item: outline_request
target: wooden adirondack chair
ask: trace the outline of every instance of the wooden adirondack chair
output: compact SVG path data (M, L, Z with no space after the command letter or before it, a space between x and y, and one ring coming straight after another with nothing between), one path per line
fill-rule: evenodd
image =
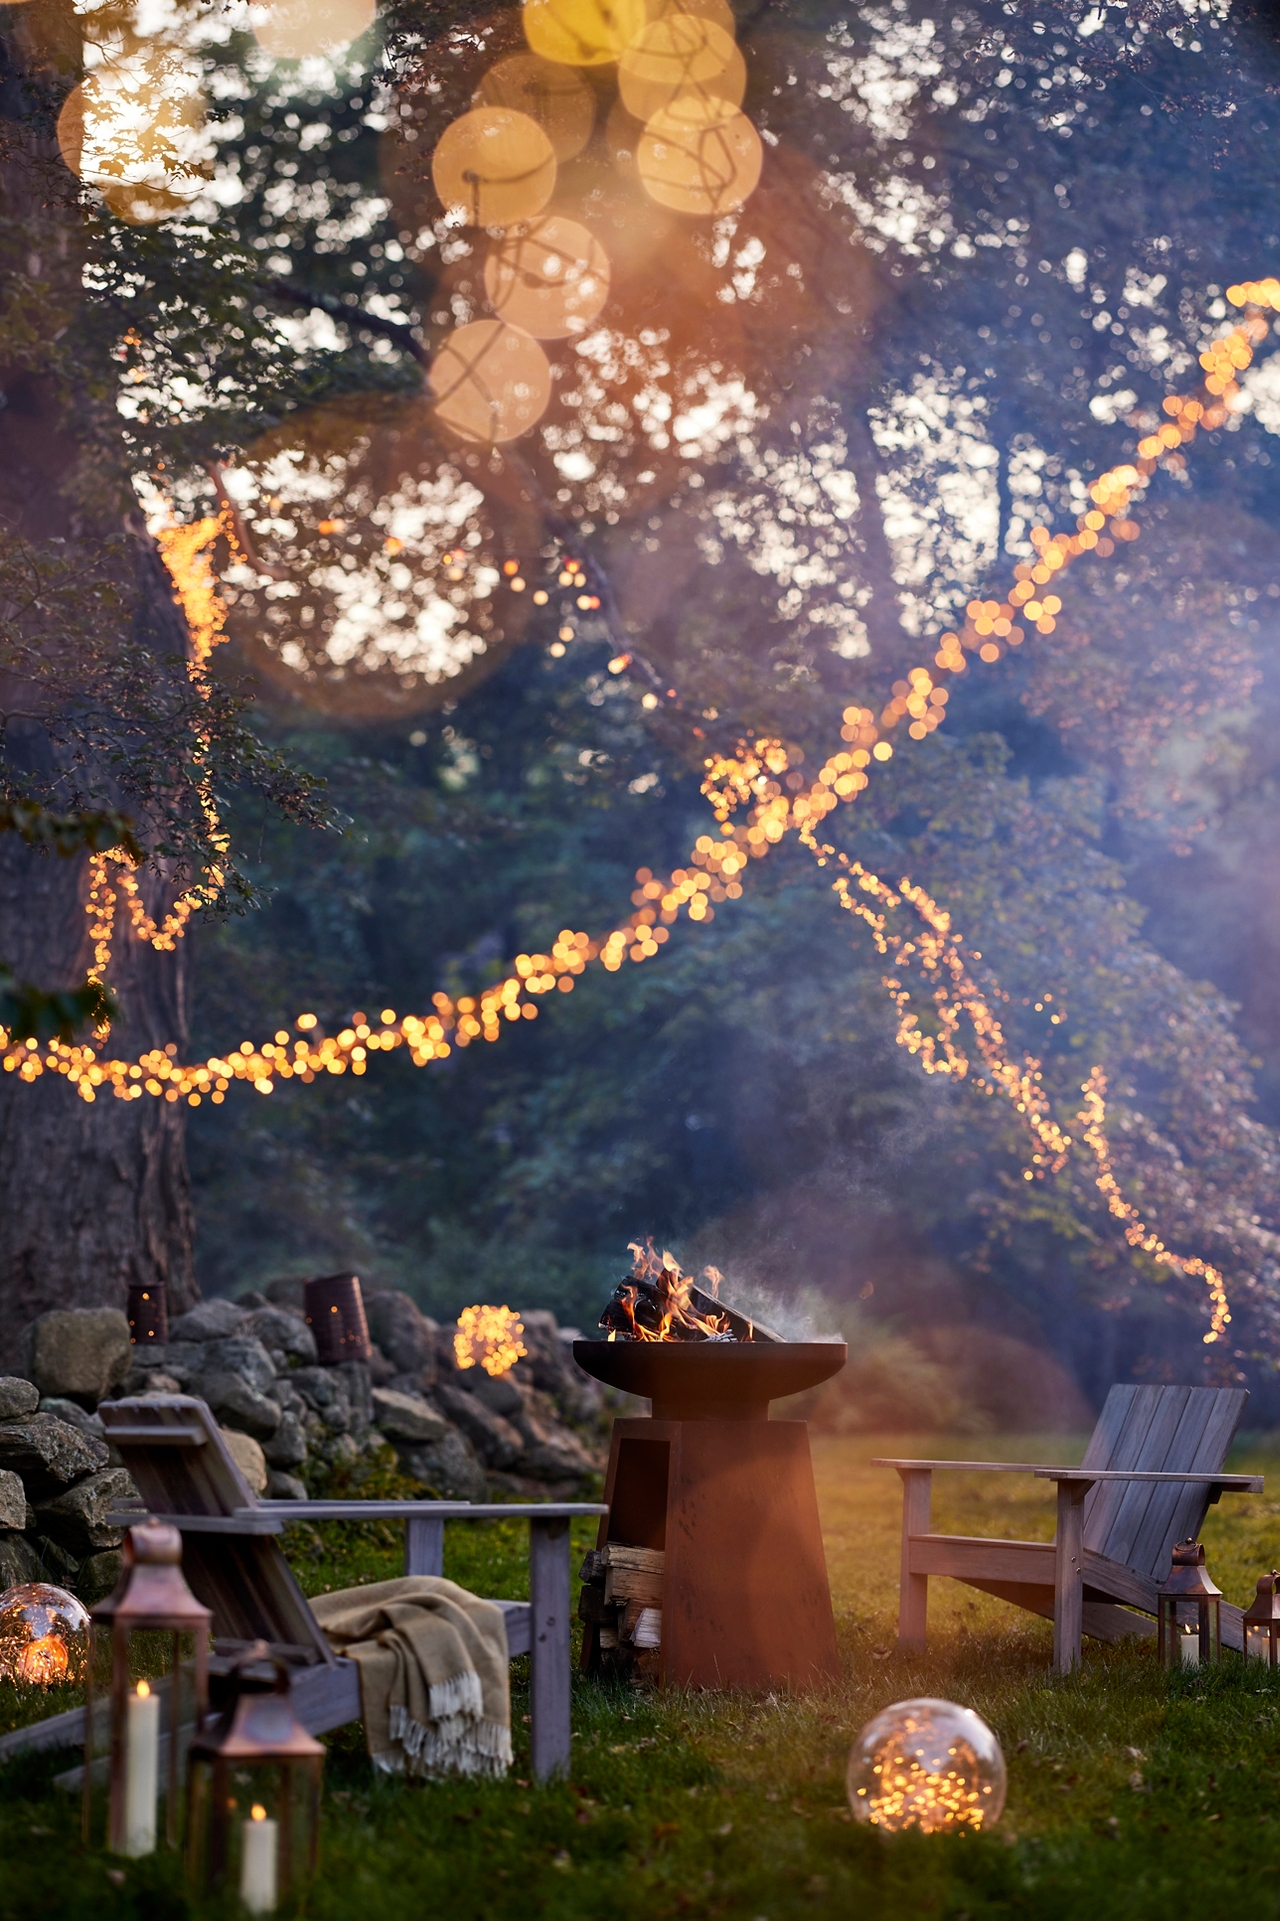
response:
M307 1731L318 1735L361 1717L356 1663L333 1655L276 1540L286 1525L327 1520L394 1519L405 1523L407 1574L442 1573L444 1520L527 1519L530 1526L530 1602L502 1601L510 1655L531 1654L530 1730L534 1773L541 1779L566 1770L570 1759L570 1520L608 1512L600 1504L477 1504L437 1501L259 1501L247 1486L206 1403L177 1394L106 1403L100 1408L107 1434L139 1489L140 1504L110 1518L123 1527L147 1515L174 1524L183 1534L183 1570L196 1596L212 1610L215 1654L231 1654L260 1639L290 1662L293 1705ZM0 1762L25 1749L82 1744L84 1710L74 1710L0 1738Z
M1054 1668L1064 1673L1079 1663L1082 1632L1109 1642L1133 1633L1153 1633L1157 1591L1169 1571L1175 1542L1198 1535L1208 1507L1224 1491L1262 1491L1262 1477L1221 1472L1248 1396L1245 1390L1159 1386L1113 1385L1079 1468L1004 1463L878 1459L872 1464L895 1468L904 1482L898 1644L924 1650L929 1576L947 1576L1054 1620ZM1026 1472L1057 1483L1057 1534L1053 1544L940 1535L930 1532L931 1478L938 1471ZM1242 1610L1223 1602L1220 1614L1223 1646L1243 1648Z

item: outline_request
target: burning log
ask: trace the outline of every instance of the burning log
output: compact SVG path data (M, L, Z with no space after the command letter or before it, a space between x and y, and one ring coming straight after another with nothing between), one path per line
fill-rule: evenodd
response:
M708 1293L682 1274L679 1265L667 1251L658 1256L650 1240L643 1245L632 1243L633 1267L631 1275L619 1284L598 1322L610 1341L625 1340L650 1341L781 1342L783 1337L717 1299L721 1275L712 1267L703 1272L712 1289Z

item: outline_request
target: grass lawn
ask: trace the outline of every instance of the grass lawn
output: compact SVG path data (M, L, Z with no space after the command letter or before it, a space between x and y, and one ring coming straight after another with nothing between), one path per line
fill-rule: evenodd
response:
M1049 1677L1051 1626L947 1581L933 1584L929 1657L903 1659L895 1650L898 1479L867 1464L875 1452L963 1457L974 1442L816 1440L814 1452L844 1673L841 1685L805 1698L619 1693L576 1685L572 1780L541 1789L528 1784L525 1664L512 1666L517 1767L504 1783L413 1786L373 1780L356 1728L330 1739L320 1876L305 1910L319 1921L504 1921L530 1916L647 1921L679 1916L781 1921L788 1917L1027 1917L1152 1918L1188 1908L1217 1921L1273 1897L1280 1865L1280 1683L1230 1656L1215 1670L1163 1678L1150 1651L1087 1647L1082 1671L1064 1682ZM1009 1800L1001 1825L982 1836L884 1838L851 1822L842 1785L849 1743L862 1722L889 1701L917 1694L946 1695L977 1708L998 1730L1009 1765ZM172 1858L120 1864L79 1847L78 1810L49 1785L65 1758L16 1762L0 1779L0 1921L72 1915L150 1921L237 1913L236 1904L189 1904ZM945 1477L935 1484L935 1528L1049 1539L1053 1486L1016 1477ZM1228 1598L1243 1605L1280 1548L1276 1501L1225 1496L1204 1529L1210 1570ZM520 1524L449 1528L445 1573L486 1595L523 1595L526 1529ZM297 1553L298 1574L309 1593L399 1572L393 1535L327 1528ZM981 1443L985 1458L1078 1460L1080 1448L1024 1436ZM1280 1474L1272 1445L1241 1447L1231 1467ZM10 1690L0 1701L2 1724L33 1718L33 1704Z

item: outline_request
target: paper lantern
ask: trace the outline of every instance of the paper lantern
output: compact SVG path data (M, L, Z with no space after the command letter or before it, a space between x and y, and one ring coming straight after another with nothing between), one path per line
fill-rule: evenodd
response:
M730 107L740 107L746 84L745 62L731 35L714 22L691 15L672 14L645 27L622 55L619 65L619 90L625 107L637 120L646 121L681 95L723 101Z
M648 20L646 0L523 0L523 24L530 49L552 61L573 66L597 66L615 63Z
M550 198L556 181L556 158L550 139L533 117L504 107L484 106L464 114L444 131L432 157L432 177L444 207L474 226L505 227L537 216Z
M485 289L491 305L503 320L539 339L563 338L582 333L604 305L610 288L609 262L604 250L585 227L562 216L547 216L506 237L491 249L485 265Z
M758 183L764 156L760 139L747 117L724 102L681 95L652 117L641 134L636 165L645 189L653 200L678 212L707 216L733 211L743 205Z
M489 446L514 439L537 422L549 402L551 386L549 363L541 347L528 333L495 318L465 324L446 339L432 364L427 378L437 401L437 418L464 440Z
M109 1654L108 1711L109 1754L106 1805L106 1843L113 1852L137 1857L155 1852L157 1840L162 1761L167 1747L166 1828L170 1845L177 1840L177 1808L185 1745L207 1709L208 1654L211 1614L192 1594L181 1569L182 1540L175 1526L149 1521L128 1529L123 1549L124 1569L115 1591L91 1610L92 1644L88 1672L83 1822L85 1840L92 1839L98 1770L93 1765L102 1725L95 1704L101 1658ZM153 1677L167 1641L167 1665L161 1678L133 1682L139 1639Z
M487 72L477 91L475 104L505 107L535 120L550 141L559 162L574 158L587 144L596 120L596 96L591 86L576 69L528 51L506 57Z
M1004 1805L1007 1781L1002 1749L992 1730L974 1711L944 1700L921 1697L892 1705L865 1725L855 1741L848 1764L847 1787L851 1809L858 1820L891 1832L911 1828L930 1834L988 1828L998 1820Z
M17 1585L0 1594L0 1678L27 1686L51 1686L63 1682L80 1682L86 1673L89 1645L89 1615L77 1598L52 1585L35 1582Z
M251 18L256 38L263 50L275 60L295 60L319 53L331 53L343 49L366 32L376 19L376 0L269 0L269 4L252 7Z
M242 1653L226 1680L217 1719L196 1736L189 1749L188 1800L188 1874L191 1887L201 1894L225 1888L235 1891L250 1914L274 1913L316 1869L320 1786L325 1750L300 1724L291 1703L288 1666L259 1641Z

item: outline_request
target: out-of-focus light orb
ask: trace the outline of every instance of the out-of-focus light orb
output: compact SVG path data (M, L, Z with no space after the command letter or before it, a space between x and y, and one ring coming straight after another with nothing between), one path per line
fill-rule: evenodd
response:
M484 319L462 326L447 338L430 366L427 382L436 397L436 418L464 440L485 446L513 440L537 423L549 402L551 387L550 367L542 347L526 332L499 319Z
M728 102L681 94L650 118L641 136L635 164L647 194L657 203L679 212L697 215L717 215L740 209L758 184L763 161L763 146L751 121Z
M610 281L609 261L601 245L584 226L557 214L541 218L527 228L509 234L492 247L485 264L485 289L491 305L502 319L540 339L566 338L584 332L606 302Z
M1005 1804L1007 1780L1004 1758L996 1735L975 1711L941 1699L919 1698L891 1705L864 1726L853 1745L847 1769L847 1788L851 1809L858 1820L891 1832L911 1828L930 1833L985 1829L997 1822Z
M278 60L297 60L311 55L335 53L351 44L368 30L376 18L376 0L269 0L251 9L251 18L258 43L271 58Z
M207 141L200 70L184 50L157 42L127 47L96 67L69 92L58 114L57 129L58 148L67 167L87 184L100 191L117 217L146 224L180 211L203 188Z
M432 178L445 209L461 217L470 225L501 228L536 217L546 205L554 189L557 169L554 147L541 126L529 115L499 106L482 106L463 115L445 130L432 156Z
M692 16L712 21L732 38L736 36L736 19L728 0L647 0L646 13L650 23L668 19L674 16Z
M86 1609L74 1596L52 1585L37 1582L18 1585L0 1594L0 1678L21 1685L48 1687L64 1681L79 1682L87 1671L89 1619Z
M681 95L726 101L730 107L740 107L745 92L746 72L744 60L731 35L715 22L692 15L674 13L645 27L622 55L619 65L619 92L629 113L644 122Z
M530 117L543 129L561 163L575 157L586 145L594 128L597 103L592 87L575 68L529 52L510 55L491 68L477 88L476 104L505 107Z
M552 61L573 66L598 66L614 63L647 22L648 11L644 0L523 0L523 24L530 49Z

